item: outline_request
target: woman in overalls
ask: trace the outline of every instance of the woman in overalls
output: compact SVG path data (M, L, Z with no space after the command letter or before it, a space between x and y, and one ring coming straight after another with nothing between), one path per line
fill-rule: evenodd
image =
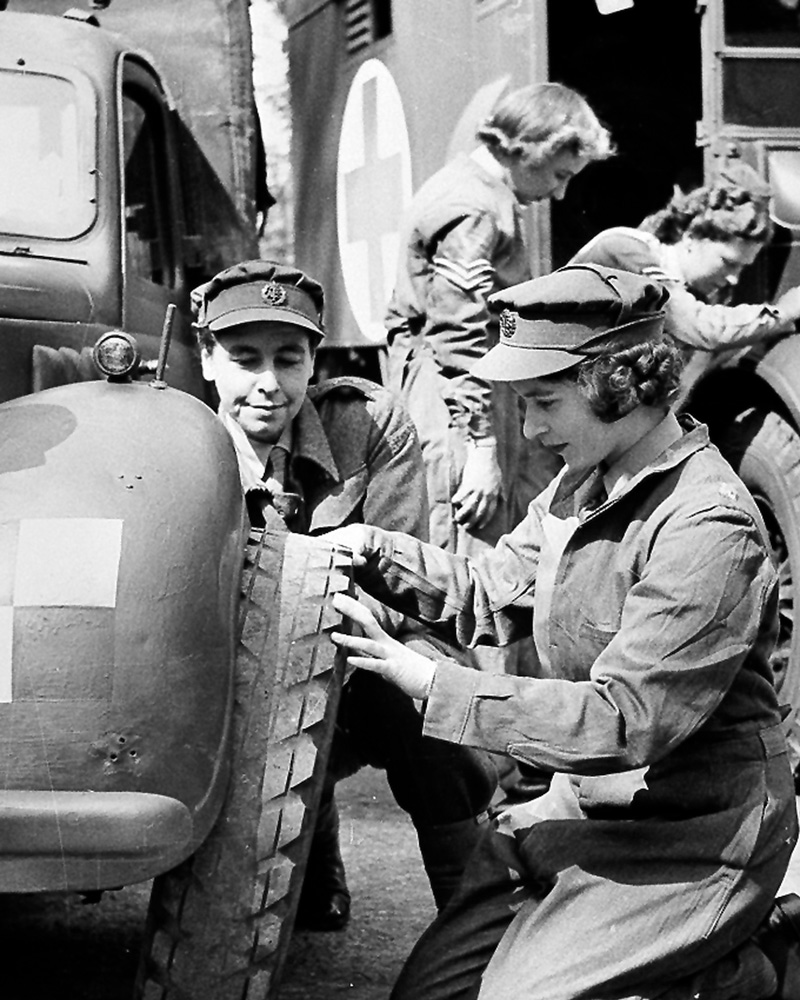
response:
M364 630L358 635L333 635L353 665L379 672L423 704L424 731L433 737L488 749L554 772L546 795L508 807L492 820L466 871L460 890L412 952L393 994L395 1000L760 1000L796 997L800 978L800 898L776 899L797 835L794 789L769 662L776 634L777 588L755 502L699 424L669 407L680 379L681 351L663 331L665 292L660 284L626 272L586 264L571 266L500 293L501 340L476 367L476 375L510 384L525 405L525 434L561 456L565 468L491 553L473 561L398 534L359 525L330 536L353 549L358 583L376 597L436 627L447 640L466 646L504 644L531 635L543 671L539 678L489 674L411 654L385 635L358 601L337 595L336 606Z

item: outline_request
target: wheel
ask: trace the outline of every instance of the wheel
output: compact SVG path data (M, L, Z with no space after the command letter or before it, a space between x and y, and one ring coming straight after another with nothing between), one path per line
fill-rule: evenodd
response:
M797 590L800 562L800 437L790 424L775 412L748 411L738 418L720 445L722 452L732 464L753 495L764 519L772 558L779 575L779 633L776 648L771 662L781 702L790 705L794 711L787 721L787 733L792 728L800 701L800 630L794 630L794 609L800 601Z
M341 621L330 605L330 594L349 589L348 560L326 543L299 535L266 533L246 566L241 639L237 657L231 757L232 767L227 797L211 834L190 859L154 881L135 996L150 1000L260 1000L274 995L291 933L330 746L343 672L343 656L337 655L327 633Z

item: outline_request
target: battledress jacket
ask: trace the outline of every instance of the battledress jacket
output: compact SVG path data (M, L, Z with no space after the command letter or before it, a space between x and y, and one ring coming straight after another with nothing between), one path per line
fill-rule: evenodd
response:
M529 279L530 270L520 207L505 177L471 156L460 155L432 176L415 195L404 223L395 289L385 319L389 344L389 386L402 396L417 429L428 473L428 490L431 507L431 541L455 551L463 548L464 539L459 539L450 501L461 480L468 442L496 441L504 498L494 523L482 534L492 543L519 520L532 496L550 479L549 474L519 502L517 495L527 454L522 438L519 402L506 384L491 384L471 374L472 365L498 341L497 319L488 311L487 298L492 292Z
M733 306L704 302L690 291L683 277L673 246L661 243L653 234L626 227L615 227L599 233L573 257L569 264L590 262L623 269L648 276L662 283L670 292L665 329L685 347L686 363L682 379L681 403L685 400L694 385L728 351L743 348L769 337L794 331L794 323L784 318L776 307L769 304L744 303Z
M530 878L554 883L546 913L551 940L575 942L574 985L590 967L617 961L616 977L687 974L704 967L746 939L767 911L783 877L796 836L794 790L769 662L776 632L776 581L763 544L758 511L745 487L709 440L704 426L682 416L682 434L592 510L600 476L596 471L578 483L563 474L531 505L526 519L489 554L471 562L400 535L375 530L370 542L373 554L357 577L367 591L464 644L509 642L533 634L537 579L547 562L547 519L572 520L573 530L551 571L547 622L545 677L517 677L472 672L439 660L425 708L425 733L435 737L503 753L553 771L566 794L544 821L537 821L537 800L512 807L499 821L510 824ZM524 982L524 956L517 955L507 974ZM529 948L537 976L543 976L543 951ZM582 912L569 902L575 893L595 902ZM564 980L567 958L561 946L554 974Z
M387 389L362 378L344 377L327 380L311 387L292 425L287 486L298 490L302 499L295 530L314 535L351 523L371 523L427 539L428 525L425 480L415 430L407 414ZM262 489L261 477L263 470L248 453L245 436L232 421L224 420L234 440L244 490Z
M301 496L299 511L288 523L290 530L315 536L351 523L368 523L408 533L422 539L428 538L428 512L424 471L415 430L407 413L388 390L368 380L352 377L331 378L310 387L285 443L290 446L286 487ZM233 439L244 494L255 492L262 498L260 506L268 527L284 531L284 523L272 507L272 499L262 480L264 470L238 424L223 415L222 419ZM398 638L427 654L432 648L419 627L376 602L368 602L381 623Z

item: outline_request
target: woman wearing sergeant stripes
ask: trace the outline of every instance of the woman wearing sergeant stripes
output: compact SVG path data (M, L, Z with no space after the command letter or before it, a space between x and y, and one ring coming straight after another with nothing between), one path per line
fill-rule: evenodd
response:
M503 97L476 133L481 145L471 154L455 158L429 179L415 195L406 219L396 285L387 313L390 382L403 397L420 436L428 474L432 542L448 550L473 554L493 543L522 517L532 496L519 496L522 441L519 405L507 390L470 374L472 366L497 342L496 318L491 317L485 300L492 293L531 277L523 230L521 207L549 198L562 199L570 180L592 161L612 155L610 137L584 99L570 88L553 83L523 87ZM549 457L541 456L547 466L533 492L538 492L558 469Z

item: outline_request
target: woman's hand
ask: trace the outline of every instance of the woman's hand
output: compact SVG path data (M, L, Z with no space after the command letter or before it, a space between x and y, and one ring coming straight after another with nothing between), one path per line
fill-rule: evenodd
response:
M359 524L351 524L343 527L334 529L321 536L324 540L347 550L352 553L352 564L355 569L363 568L372 552L369 529L365 525Z
M501 495L502 485L501 471L497 460L495 447L489 445L469 445L467 451L467 456L460 484L452 499L454 510L454 521L469 530L483 527L489 522L494 514Z
M370 610L356 600L343 594L334 594L333 604L337 611L351 619L362 629L364 634L359 636L335 632L330 635L335 645L346 652L349 666L370 670L391 681L412 698L422 700L428 696L436 666L434 661L410 649L384 631Z

